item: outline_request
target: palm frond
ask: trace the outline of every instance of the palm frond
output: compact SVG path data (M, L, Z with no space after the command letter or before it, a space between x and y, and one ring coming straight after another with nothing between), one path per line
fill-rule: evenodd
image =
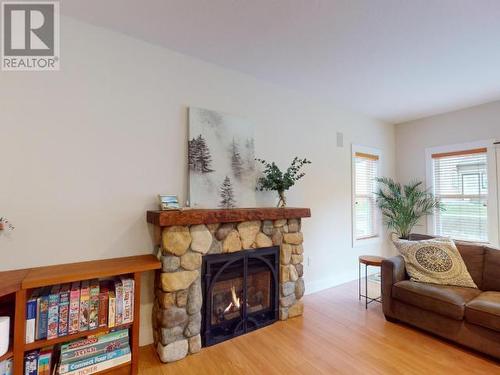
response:
M375 179L379 184L378 190L375 193L378 206L381 210L386 226L397 233L400 238L408 238L413 228L423 216L429 215L433 214L436 210L443 210L440 202L436 200L432 193L422 187L422 181L413 181L403 186L392 179L393 178L383 177Z

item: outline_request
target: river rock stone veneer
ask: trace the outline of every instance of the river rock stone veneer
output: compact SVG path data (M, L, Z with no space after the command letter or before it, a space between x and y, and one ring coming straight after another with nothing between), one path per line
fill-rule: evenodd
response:
M160 248L161 252L162 270L157 273L155 279L155 300L153 310L153 330L155 347L162 362L173 362L200 351L202 346L200 331L201 327L203 299L201 277L202 256L206 254L229 253L273 246L280 246L279 302L279 319L284 320L302 315L303 311L302 299L305 289L303 278L303 238L300 218L246 221L234 223L203 224L161 227Z

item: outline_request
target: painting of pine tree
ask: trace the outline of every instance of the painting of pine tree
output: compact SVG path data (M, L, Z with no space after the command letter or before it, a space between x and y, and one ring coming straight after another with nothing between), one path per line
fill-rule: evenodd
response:
M211 168L212 159L211 158L210 151L203 136L200 134L197 138L193 138L192 140L188 141L188 162L190 169L194 170L201 173L209 173L214 171Z
M242 175L243 171L243 164L239 150L238 145L234 138L231 147L231 165L234 177L239 180L241 180Z
M247 138L245 141L245 156L246 154L245 163L245 167L247 172L253 174L255 173L255 164L254 143L254 139L252 138Z
M246 119L216 111L191 107L189 113L188 159L189 177L189 200L192 207L210 208L219 207L250 207L255 206L255 193L256 181L253 124Z
M236 207L236 203L234 199L234 195L232 187L230 177L226 176L220 188L220 195L221 201L220 199L219 207L224 208L232 208Z

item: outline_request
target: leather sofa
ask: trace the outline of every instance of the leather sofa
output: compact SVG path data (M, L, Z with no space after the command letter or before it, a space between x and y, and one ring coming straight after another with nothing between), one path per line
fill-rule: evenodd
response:
M500 250L485 245L456 241L457 247L474 281L479 289L421 283L410 281L405 269L405 264L401 255L387 259L382 262L382 287L383 311L387 320L394 322L400 321L432 333L449 340L500 359ZM420 235L413 235L411 239L416 240L427 239L433 237Z

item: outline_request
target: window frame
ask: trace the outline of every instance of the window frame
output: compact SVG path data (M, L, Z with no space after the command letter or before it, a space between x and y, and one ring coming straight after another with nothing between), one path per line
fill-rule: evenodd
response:
M448 145L426 148L426 186L430 191L434 193L434 187L433 164L432 155L438 153L443 153L472 150L486 147L487 151L488 197L487 201L488 213L487 219L488 221L488 243L498 247L499 241L499 208L497 178L497 166L495 140L489 139L473 142ZM435 215L427 215L427 234L432 235L437 235L435 230L436 222ZM483 173L479 177L481 181L481 186L484 178Z
M356 153L361 153L373 155L378 157L378 160L376 177L381 177L381 168L383 160L381 150L376 148L353 144L351 146L351 211L352 223L351 227L352 233L352 248L362 246L381 243L382 239L383 228L380 211L375 204L374 221L376 230L376 234L372 236L356 239L356 214L355 216L356 208L356 168L355 163L356 157Z

